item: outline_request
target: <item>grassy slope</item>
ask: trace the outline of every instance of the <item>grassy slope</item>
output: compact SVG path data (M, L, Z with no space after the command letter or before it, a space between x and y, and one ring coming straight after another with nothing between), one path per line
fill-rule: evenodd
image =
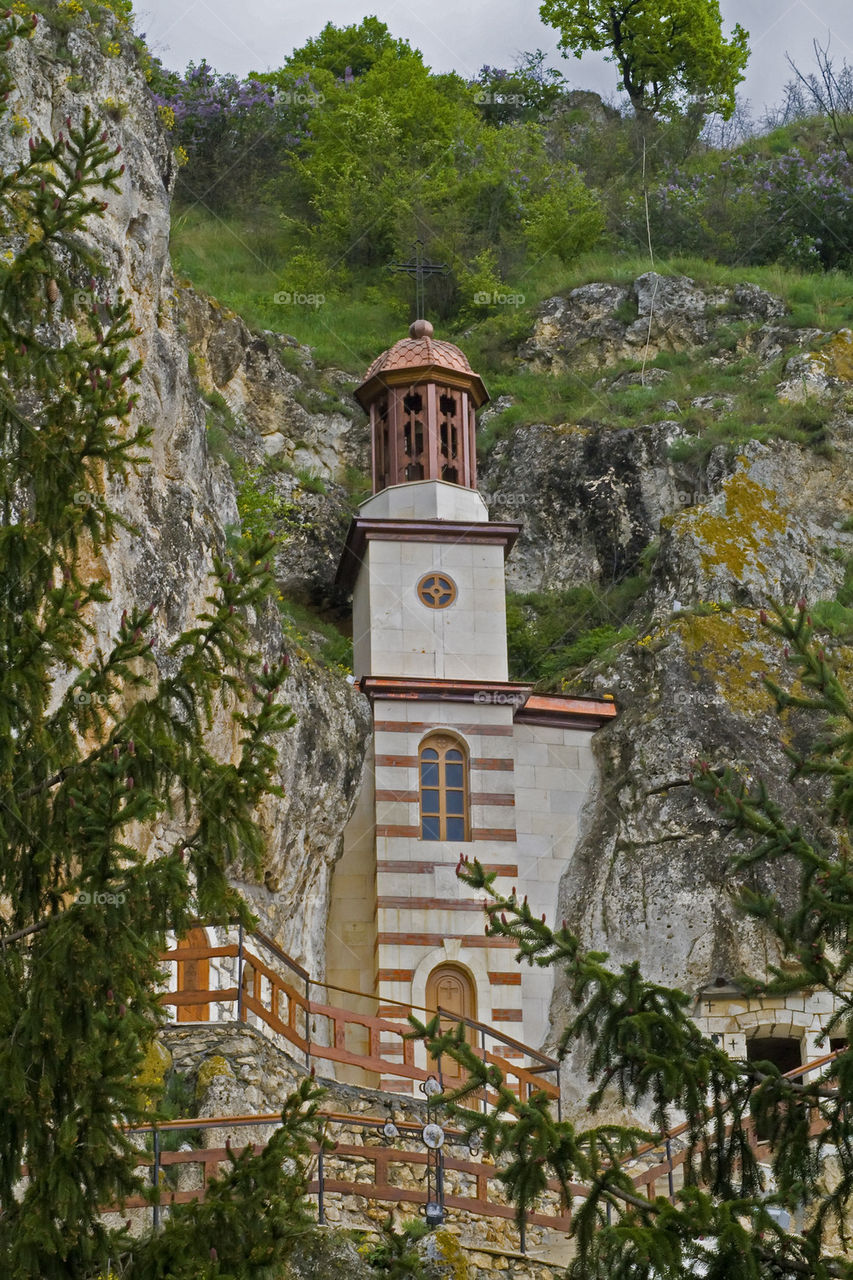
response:
M507 394L515 402L481 433L480 447L486 452L497 436L529 423L591 420L619 428L673 415L665 401L678 403L692 438L679 446L682 456L698 462L718 443L781 436L820 447L827 411L818 406L781 406L774 393L783 363L764 369L754 356L744 355L719 368L685 354L663 355L652 363L668 369L670 378L654 387L631 386L617 392L594 387L600 375L555 377L520 368L514 351L531 330L536 306L545 298L595 280L627 283L651 267L648 258L601 251L581 257L569 270L552 259L509 288L525 296L522 304L502 307L445 335L462 343L472 363L485 377L493 398ZM399 337L406 326L406 308L377 275L354 279L345 292L329 296L322 305L277 303L275 293L292 291L286 274L292 239L274 210L259 208L250 215L220 217L197 207L175 213L172 250L177 272L240 313L252 327L288 333L312 347L318 364L339 367L359 376L377 353ZM510 601L511 643L516 673L554 685L593 658L607 656L614 644L630 640L629 605L642 609L642 573L616 608L596 584L567 593L543 593ZM791 310L786 322L793 327L837 328L848 322L853 279L840 274L810 274L780 266L737 268L693 258L655 261L657 271L687 274L704 285L733 284L748 280L783 298ZM715 394L733 395L735 405L723 418L688 407L692 398ZM595 619L588 594L601 595L602 618Z

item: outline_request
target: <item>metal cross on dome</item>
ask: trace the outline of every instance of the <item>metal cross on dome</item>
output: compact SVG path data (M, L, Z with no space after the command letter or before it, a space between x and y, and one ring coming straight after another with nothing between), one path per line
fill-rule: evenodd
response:
M416 318L424 318L424 298L425 292L424 281L426 275L449 275L450 269L448 265L431 263L423 257L424 244L422 240L418 238L413 242L414 256L409 262L401 264L390 264L388 268L391 272L408 274L415 276L416 290Z

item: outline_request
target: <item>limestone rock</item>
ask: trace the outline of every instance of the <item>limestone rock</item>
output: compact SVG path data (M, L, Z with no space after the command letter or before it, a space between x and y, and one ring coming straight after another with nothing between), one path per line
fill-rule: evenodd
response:
M841 329L828 342L817 350L794 355L786 362L784 379L777 389L778 397L784 401L802 403L812 396L827 399L837 392L840 387L853 383L853 330Z
M367 434L363 415L350 395L346 398L348 413L324 408L323 392L313 395L318 410L310 410L299 400L310 397L311 385L285 365L282 354L288 350L304 363L301 349L293 341L273 333L252 334L238 314L186 286L178 291L180 313L186 328L201 391L221 393L238 424L260 440L267 454L284 454L294 470L307 469L325 479L336 480L348 465L367 469ZM344 374L338 380L350 384Z
M253 334L236 313L185 285L178 292L179 309L190 347L193 371L202 395L208 397L207 416L220 433L226 433L228 451L239 458L253 483L266 460L275 458L275 467L266 469L263 483L289 513L286 544L277 556L277 577L286 598L327 608L339 605L334 580L340 551L352 512L352 501L342 482L350 469L363 474L369 471L369 442L365 417L351 395L351 379L338 371L324 371L325 387L313 387L307 377L312 363L295 341L272 333ZM306 375L290 371L284 360L288 351ZM216 405L225 402L228 418L224 423Z
M782 804L794 804L794 791L784 782L788 769L764 676L782 680L780 649L761 627L755 610L684 612L653 627L623 652L606 679L618 698L619 718L596 736L594 750L601 775L582 815L580 835L571 866L562 881L556 914L578 932L585 945L609 953L612 967L637 961L645 977L692 993L720 979L730 980L779 959L756 924L742 917L735 900L744 878L734 876L729 863L742 849L690 785L690 763L704 758L713 768L728 762L772 781ZM776 891L789 903L792 890L786 868L779 863L753 872L751 885ZM564 1025L571 1013L564 979L557 977L552 1016L555 1027ZM579 1052L566 1074L575 1103L584 1097L585 1065Z
M119 120L107 119L107 133L122 146L126 166L118 196L110 195L104 217L90 222L89 244L104 262L108 278L97 287L110 295L120 288L128 298L138 334L134 346L143 363L140 393L132 418L154 428L149 460L124 484L113 483L107 496L133 528L121 530L92 567L112 596L93 613L93 644L109 650L125 607L153 604L156 630L155 653L164 655L178 631L191 624L204 606L214 552L223 552L227 527L238 521L234 485L227 466L211 457L205 430L206 408L190 371L185 308L180 307L169 258L170 204L173 158L142 71L129 55L104 57L95 32L76 26L67 36L85 89L73 90L50 24L40 23L32 39L15 42L11 55L16 86L11 104L26 111L33 133L59 134L68 115L77 121L87 104L97 117L108 98L128 106ZM299 725L278 740L284 798L271 800L258 820L270 824L269 865L281 887L276 894L257 887L264 926L310 965L322 968L322 933L329 877L360 776L362 745L369 718L366 702L341 677L295 659L287 691L300 716ZM260 396L245 369L266 368L280 392L283 418L285 378L275 373L272 349L263 342L257 346L237 319L209 326L215 368L246 389L247 404ZM333 458L335 434L351 421L331 416L325 437L318 418L306 415L306 457ZM285 649L278 612L272 607L254 622L255 642L268 658L276 660ZM0 137L0 157L7 168L27 149L27 138ZM148 836L152 856L177 835L163 826ZM226 758L239 748L216 727L217 748Z
M752 440L745 445L732 466L720 456L711 459L708 470L710 492L705 502L684 510L666 522L656 571L655 606L667 610L675 596L692 601L727 601L759 608L774 600L791 602L803 596L810 601L834 597L843 577L843 567L826 543L838 541L835 527L853 506L853 483L845 451L828 458L806 454L801 448L777 441L771 446Z
M658 535L661 521L695 499L696 478L668 459L669 446L684 433L678 422L664 422L641 428L620 430L591 426L535 426L521 429L496 444L480 473L480 487L493 519L523 520L522 533L507 566L508 587L516 592L560 589L594 581L610 582L635 571L642 550Z
M650 361L662 351L680 351L704 346L715 331L737 320L767 320L784 315L784 303L755 285L745 284L733 288L702 289L687 276L663 276L653 271L636 278L630 286L596 283L580 286L567 295L552 298L541 304L531 337L520 349L519 356L537 370L551 370L554 374L576 373L605 368L623 360L644 357Z

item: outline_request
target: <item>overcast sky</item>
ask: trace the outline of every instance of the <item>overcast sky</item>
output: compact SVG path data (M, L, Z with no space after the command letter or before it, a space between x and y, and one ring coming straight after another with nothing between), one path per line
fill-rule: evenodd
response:
M575 88L592 88L609 98L615 87L615 71L598 56L563 60L556 50L556 33L539 21L537 0L424 0L417 5L399 0L325 0L317 6L310 0L141 0L136 0L138 27L168 68L183 69L190 60L207 59L217 70L238 73L277 68L287 54L330 21L341 27L359 21L368 13L378 15L396 36L404 37L421 50L429 66L438 71L454 69L467 78L474 78L482 64L510 68L517 53L540 48L553 55L552 65L559 66ZM812 40L831 41L831 51L839 68L844 58L853 63L853 0L720 0L726 32L738 20L750 33L751 56L741 93L757 116L780 98L782 85L792 76L784 57L788 52L804 71L813 67Z

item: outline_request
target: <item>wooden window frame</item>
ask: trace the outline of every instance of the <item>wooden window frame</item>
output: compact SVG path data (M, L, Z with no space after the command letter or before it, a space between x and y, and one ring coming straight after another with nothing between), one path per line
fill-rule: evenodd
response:
M433 843L445 841L466 843L471 841L469 772L469 758L466 744L453 734L441 732L430 735L421 742L418 753L419 821L419 839ZM461 756L462 776L462 788L448 787L446 779L447 756L450 751L458 751ZM437 752L438 760L429 762L438 765L438 786L425 788L423 778L424 754L428 749ZM462 814L449 814L447 810L448 791L462 791ZM438 814L424 812L424 791L438 792ZM450 838L447 834L447 819L457 819L461 816L463 824L463 836ZM438 816L439 835L435 837L424 835L424 818Z

